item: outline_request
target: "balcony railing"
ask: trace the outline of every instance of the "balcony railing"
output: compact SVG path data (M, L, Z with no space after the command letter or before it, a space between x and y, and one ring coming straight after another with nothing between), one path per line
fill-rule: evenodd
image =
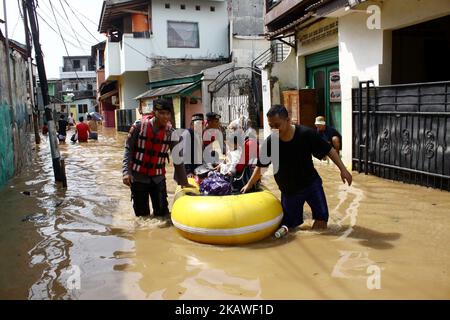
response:
M96 70L94 66L90 66L87 70L83 70L82 68L63 67L62 70L64 72L82 72L93 71L95 72Z

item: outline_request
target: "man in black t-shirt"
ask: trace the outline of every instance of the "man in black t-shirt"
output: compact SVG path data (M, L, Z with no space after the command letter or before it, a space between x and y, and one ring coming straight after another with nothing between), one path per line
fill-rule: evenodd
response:
M66 139L68 122L65 119L64 115L62 113L58 122L58 139L61 143L65 142Z
M313 164L312 156L321 159L328 155L340 170L342 181L350 186L352 182L352 175L346 168L335 149L318 135L317 131L303 126L296 126L291 124L287 109L279 104L271 107L267 114L269 125L272 130L278 130L278 136L271 134L264 142L261 148L260 155L266 155L272 159L276 159L274 152L278 152L278 163L274 163L274 176L281 192L281 201L284 214L282 224L290 228L303 224L303 206L306 201L311 207L314 221L313 229L326 229L328 219L328 209L326 199L322 185L322 181ZM261 168L269 166L271 161L264 163L261 157L250 180L242 189L243 193L247 192L261 177ZM271 139L279 137L279 147L276 151L276 143Z
M334 128L330 126L326 125L325 117L321 116L317 116L315 120L315 125L317 129L318 134L326 141L335 148L338 153L341 148L341 144L342 138L339 132Z

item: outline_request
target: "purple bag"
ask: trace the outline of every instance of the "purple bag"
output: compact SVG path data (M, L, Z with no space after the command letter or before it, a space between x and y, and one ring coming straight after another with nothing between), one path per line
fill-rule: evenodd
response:
M208 177L203 180L200 185L200 193L207 195L230 195L232 192L232 184L228 181L220 174L214 171L208 174Z

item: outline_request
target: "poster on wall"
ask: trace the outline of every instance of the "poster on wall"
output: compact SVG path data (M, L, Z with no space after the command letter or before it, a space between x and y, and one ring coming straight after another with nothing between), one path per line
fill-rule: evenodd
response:
M332 71L334 72L330 72L330 102L341 102L341 92L340 79L340 75L339 71Z

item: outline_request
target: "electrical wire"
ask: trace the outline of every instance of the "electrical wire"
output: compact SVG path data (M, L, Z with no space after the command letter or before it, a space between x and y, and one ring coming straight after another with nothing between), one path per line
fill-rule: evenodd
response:
M41 13L36 12L37 16L53 31L58 35L59 35L58 31L57 31L39 14ZM65 41L74 47L80 49L85 49L83 48L82 48L70 41L66 39L67 40ZM39 32L38 30L37 32Z
M64 0L64 1L69 8L71 10L75 17L80 23L87 32L95 39L96 43L98 43L100 42L89 30L78 17L78 16L74 11L71 6L70 6L66 0Z
M71 23L67 14L61 1L59 1L59 2L69 24L72 30L74 35L77 37L78 43L79 43L81 47L82 46L80 41Z
M83 37L78 33L70 32L66 26L61 26L60 24L60 27L63 33L73 39L73 41L76 41L81 44L79 48L82 48L86 46L92 46L92 40L88 40ZM47 13L52 11L51 10L50 6L45 3L47 2L41 1L42 2L40 3L45 5L45 7L41 5L40 7L40 11L41 15L44 15L47 19L47 21L51 21L55 19L51 15ZM55 11L64 22L67 19L64 17L54 8Z
M56 24L57 25L60 36L63 43L68 57L70 58L70 55L66 44L63 36L62 35L61 30L59 26L59 24L57 20L55 12L53 8L53 4L52 4L51 0L49 0L50 8L51 6L52 11ZM74 61L70 60L76 76L77 80L80 81L78 74L73 65L73 62Z

